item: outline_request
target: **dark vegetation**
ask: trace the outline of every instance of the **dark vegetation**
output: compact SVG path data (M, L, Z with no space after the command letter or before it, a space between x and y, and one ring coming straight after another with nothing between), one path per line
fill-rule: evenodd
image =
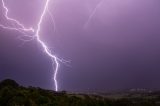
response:
M87 94L73 94L65 92L66 91L57 92L49 90L44 90L40 88L30 87L26 88L19 85L13 80L8 79L3 81L0 84L0 106L160 106L160 92L147 92L149 93L143 92L133 92L125 93L125 97L123 93L117 95L119 95L120 96L114 95L112 96L111 94L107 96L102 96Z

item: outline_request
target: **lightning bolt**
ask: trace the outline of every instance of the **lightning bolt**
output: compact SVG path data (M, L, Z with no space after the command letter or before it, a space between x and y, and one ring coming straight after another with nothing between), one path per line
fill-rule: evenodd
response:
M20 32L25 31L30 31L34 32L34 29L32 28L25 28L24 25L19 22L19 21L8 17L8 11L9 11L6 5L5 4L4 0L2 0L2 5L5 10L5 17L7 20L17 24L19 27L19 28L6 27L2 25L0 26L6 29L11 29L16 30Z
M58 68L59 67L58 58L54 55L53 55L47 46L40 38L40 34L39 33L41 29L41 25L44 17L48 8L48 3L49 5L50 0L47 0L43 11L40 17L40 19L38 23L38 28L37 28L35 36L36 36L38 42L40 43L44 50L47 55L51 58L54 63L55 61L55 69L54 78L55 86L55 90L58 91L58 84L56 78L57 78Z
M36 39L36 41L40 44L44 51L47 56L51 59L54 72L53 79L54 81L55 91L58 91L57 72L58 74L59 65L60 67L59 61L61 62L65 62L64 60L60 59L55 55L53 54L49 48L45 43L40 37L40 33L42 24L44 19L45 14L46 16L47 11L48 11L50 15L51 15L51 14L48 9L50 0L46 0L44 7L44 8L41 14L37 25L37 29L33 29L32 27L28 28L27 28L21 23L17 20L9 17L8 14L9 10L5 4L4 0L2 0L2 5L5 11L5 15L4 13L5 19L9 22L10 22L16 26L6 26L2 24L0 24L0 27L5 29L18 31L19 32L23 34L23 36L31 38L32 39L27 40L23 39L21 40L28 41L35 39ZM29 35L28 33L33 33L33 35ZM53 17L52 20L53 22Z
M103 2L103 0L101 0L95 7L89 17L84 25L85 30L88 26L88 25L90 22L92 18L95 14L97 10L101 5Z

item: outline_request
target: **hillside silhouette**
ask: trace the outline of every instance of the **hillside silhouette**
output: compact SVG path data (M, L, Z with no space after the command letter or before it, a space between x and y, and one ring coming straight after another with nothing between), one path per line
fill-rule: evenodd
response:
M49 90L45 90L37 87L26 87L20 86L16 81L9 79L7 79L0 82L0 106L160 106L160 93L158 92L137 91L124 92L111 94L101 94L97 95L89 94L78 94L68 93L65 91L57 92Z

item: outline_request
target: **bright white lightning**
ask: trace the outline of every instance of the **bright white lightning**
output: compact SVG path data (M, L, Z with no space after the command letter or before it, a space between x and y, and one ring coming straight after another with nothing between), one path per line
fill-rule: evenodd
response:
M45 43L41 40L40 36L41 26L45 15L46 15L48 8L48 7L50 0L46 0L46 2L44 6L44 8L41 15L40 14L40 18L37 25L37 29L36 30L31 27L32 28L24 28L26 27L17 20L9 17L8 15L8 11L9 11L6 5L5 4L4 0L2 0L2 5L5 10L5 18L12 23L16 24L18 26L16 27L7 26L0 24L0 28L1 27L5 29L18 31L24 34L24 36L30 37L32 36L25 34L28 32L33 32L34 34L34 36L39 44L41 45L45 53L51 58L53 67L55 67L54 70L54 76L53 76L55 84L55 90L58 91L57 72L58 74L59 63L58 61L64 62L64 61L58 58L53 54L52 55L51 51Z
M56 78L58 70L59 65L58 60L58 58L54 55L53 55L45 43L41 40L39 35L41 35L39 33L41 29L41 25L44 17L47 11L49 2L51 0L47 0L43 11L40 17L40 19L38 23L38 28L37 28L35 36L37 37L37 41L41 44L46 54L51 58L54 63L55 61L55 71L54 75L55 87L56 92L58 89L57 81Z
M19 21L12 18L9 18L8 15L8 11L9 11L4 2L4 0L2 0L2 5L5 10L5 18L9 21L16 23L20 28L16 28L16 30L21 31L19 30L26 31L30 31L34 32L34 29L32 28L25 28L24 25L19 22Z

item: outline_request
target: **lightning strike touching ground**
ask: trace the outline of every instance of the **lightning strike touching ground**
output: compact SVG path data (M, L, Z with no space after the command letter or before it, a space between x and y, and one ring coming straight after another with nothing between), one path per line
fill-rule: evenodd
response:
M37 25L37 29L33 29L32 27L30 28L24 28L26 27L17 20L9 17L8 15L8 11L9 11L6 5L5 4L4 0L2 0L2 5L5 11L5 15L4 15L7 20L8 21L15 24L17 26L12 27L14 26L7 26L0 24L0 27L6 29L10 30L14 30L20 32L26 37L33 38L33 39L26 40L26 41L30 41L31 40L36 39L36 40L42 47L47 56L49 56L51 59L54 71L53 80L54 78L55 91L58 91L58 87L57 76L59 65L59 61L64 62L66 61L60 59L53 54L52 53L50 49L48 47L43 41L42 39L41 41L40 35L41 27L44 17L46 14L47 13L50 0L46 0L46 2L44 6L44 8L41 15L40 14L40 18ZM34 36L32 36L27 34L28 32L32 32Z
M103 2L103 0L101 0L95 7L89 17L84 25L85 30L88 26L88 25L90 22L92 18L95 14L97 10L101 5Z
M55 86L55 90L58 91L58 87L56 78L58 70L59 65L58 60L58 58L54 55L53 55L47 46L40 38L39 33L41 29L41 25L44 17L47 11L49 2L51 0L47 0L43 11L40 17L40 19L38 23L38 28L37 28L35 36L37 37L37 41L41 44L46 54L51 58L54 63L55 61L55 71L54 76Z

